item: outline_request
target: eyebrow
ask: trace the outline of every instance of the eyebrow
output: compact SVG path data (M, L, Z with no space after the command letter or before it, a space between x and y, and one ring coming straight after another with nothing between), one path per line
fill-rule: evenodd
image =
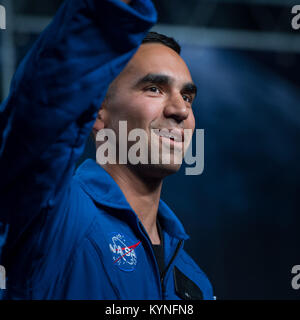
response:
M161 74L156 74L150 73L138 80L135 86L137 87L143 84L150 83L160 85L171 85L174 81L174 79L167 75ZM192 82L188 82L183 85L181 92L182 91L185 93L197 95L197 89L196 85Z
M195 84L193 83L187 83L183 86L182 90L184 93L193 94L196 96L197 92L197 88Z

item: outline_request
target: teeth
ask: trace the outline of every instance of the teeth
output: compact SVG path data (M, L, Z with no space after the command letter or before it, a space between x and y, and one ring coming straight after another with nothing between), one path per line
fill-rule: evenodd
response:
M178 142L182 142L181 138L181 134L177 133L179 134L173 134L167 130L161 129L163 130L159 130L158 135L162 137L168 138Z
M159 134L160 136L170 138L174 138L174 136L168 133L159 132L161 133Z

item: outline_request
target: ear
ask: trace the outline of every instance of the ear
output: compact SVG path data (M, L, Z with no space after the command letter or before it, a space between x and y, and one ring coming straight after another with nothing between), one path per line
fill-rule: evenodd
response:
M105 128L105 115L106 111L103 104L98 112L97 117L93 126L92 132L93 130L93 135L96 136L98 131Z

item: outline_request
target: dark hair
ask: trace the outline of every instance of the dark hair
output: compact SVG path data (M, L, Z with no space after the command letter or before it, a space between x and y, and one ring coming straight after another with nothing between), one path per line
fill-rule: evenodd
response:
M172 49L180 55L181 50L181 46L177 43L177 41L172 38L162 34L155 32L148 32L148 33L144 39L143 38L142 44L149 43L160 43Z

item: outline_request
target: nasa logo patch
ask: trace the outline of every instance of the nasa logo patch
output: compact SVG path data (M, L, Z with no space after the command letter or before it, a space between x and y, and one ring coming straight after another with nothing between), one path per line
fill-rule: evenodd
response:
M124 271L133 271L137 264L137 257L135 249L140 245L141 241L136 242L132 241L129 237L117 232L114 232L109 235L110 242L109 240L109 248L112 254L113 260L113 264L117 266L120 269Z

